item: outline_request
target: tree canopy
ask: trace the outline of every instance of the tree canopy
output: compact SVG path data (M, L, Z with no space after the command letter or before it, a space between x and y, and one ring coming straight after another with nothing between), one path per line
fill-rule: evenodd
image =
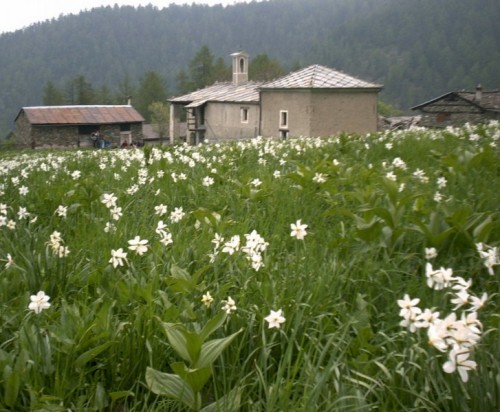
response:
M33 25L25 29L0 35L0 137L5 136L13 127L13 121L20 107L60 101L47 86L48 81L61 90L70 101L116 101L124 104L128 96L139 99L139 84L148 71L156 72L169 86L168 93L175 95L230 77L230 54L241 49L250 54L250 78L267 78L275 76L277 69L282 68L285 72L312 64L321 64L385 86L380 97L389 104L407 111L409 107L451 90L473 89L480 82L485 90L499 88L500 39L497 20L500 13L500 2L496 0L440 0L379 0L270 0L266 1L238 3L227 7L199 5L170 5L162 9L150 6L136 8L129 6L101 7Z

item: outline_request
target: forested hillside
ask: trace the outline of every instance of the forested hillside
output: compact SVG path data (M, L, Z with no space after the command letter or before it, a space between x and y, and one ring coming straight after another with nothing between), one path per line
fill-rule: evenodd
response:
M12 127L15 115L21 106L43 104L43 94L48 82L62 88L78 75L104 92L122 88L126 84L137 84L146 73L157 72L165 82L169 96L179 92L178 77L199 49L205 44L214 55L229 64L229 54L242 48L252 56L263 54L277 61L286 70L315 63L322 64L383 85L382 100L406 110L417 103L453 89L471 89L480 82L484 89L500 88L500 2L496 0L419 0L270 0L260 2L242 3L230 6L172 5L160 10L154 7L103 7L34 25L23 30L0 35L0 137L4 137Z

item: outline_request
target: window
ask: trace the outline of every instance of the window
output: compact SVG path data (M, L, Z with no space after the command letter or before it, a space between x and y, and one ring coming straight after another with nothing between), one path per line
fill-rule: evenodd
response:
M240 73L245 73L245 60L244 58L240 58L239 64L240 68Z
M241 119L241 123L248 123L249 119L249 109L246 107L242 107L240 111Z
M444 122L450 120L450 113L445 113L439 112L441 113L437 113L436 117L436 121L442 123L440 122Z
M281 110L280 113L279 128L282 129L288 129L288 111L286 110Z
M126 132L131 131L131 127L130 123L123 123L125 124L120 124L120 132Z

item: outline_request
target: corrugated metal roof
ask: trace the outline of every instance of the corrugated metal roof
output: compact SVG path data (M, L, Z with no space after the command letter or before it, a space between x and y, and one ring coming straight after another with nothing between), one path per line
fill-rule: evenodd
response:
M126 105L105 106L101 105L94 105L92 106L49 106L23 107L20 111L24 111L30 123L36 125L51 125L76 124L81 125L129 123L143 122L144 118L132 106Z
M244 84L236 85L230 82L220 82L208 87L183 95L168 100L172 103L178 103L189 104L190 107L195 107L207 102L234 102L259 103L259 96L258 87L263 83L253 82L248 82Z
M341 72L319 65L313 65L303 69L293 72L278 79L261 85L261 89L267 89L320 88L370 88L381 89L382 85L367 82L345 74Z

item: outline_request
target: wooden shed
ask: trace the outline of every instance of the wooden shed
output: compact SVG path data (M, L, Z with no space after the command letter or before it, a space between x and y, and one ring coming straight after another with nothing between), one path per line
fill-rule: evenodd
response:
M95 131L99 131L102 138L110 142L115 146L119 146L125 142L129 143L142 141L143 137L142 126L144 119L131 105L89 105L87 106L49 106L23 107L19 112L15 120L16 126L16 139L19 147L43 148L88 147L94 146L90 135Z

